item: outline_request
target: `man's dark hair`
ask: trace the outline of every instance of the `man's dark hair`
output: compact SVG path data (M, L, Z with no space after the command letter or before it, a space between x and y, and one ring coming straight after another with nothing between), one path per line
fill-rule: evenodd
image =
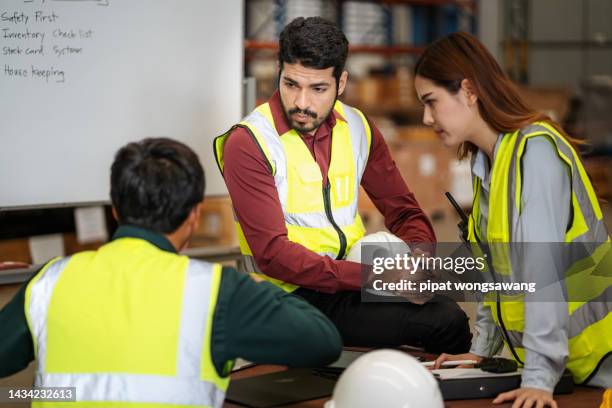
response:
M187 219L190 212L203 198L205 183L204 171L196 154L187 146L177 141L166 138L149 138L141 141L127 144L118 151L111 167L111 201L117 212L119 225L127 224L152 230L159 233L172 233Z
M320 17L298 17L289 23L280 34L279 43L279 66L282 71L284 63L299 63L305 67L319 69L334 68L333 73L337 86L345 65L348 53L348 41L344 34L336 24Z

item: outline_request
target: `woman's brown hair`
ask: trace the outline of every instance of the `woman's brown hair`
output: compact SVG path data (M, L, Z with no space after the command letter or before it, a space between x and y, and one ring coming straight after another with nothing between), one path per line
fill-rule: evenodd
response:
M461 87L462 80L468 79L472 85L478 98L478 104L479 112L484 121L495 131L503 133L513 132L537 121L543 121L550 124L576 148L581 143L566 134L561 127L548 116L530 107L521 96L517 87L510 79L480 41L470 34L463 32L457 32L444 37L429 45L420 57L415 66L414 73L430 80L453 94L457 93ZM476 153L477 147L468 141L459 146L458 154L459 158L464 158L470 153Z

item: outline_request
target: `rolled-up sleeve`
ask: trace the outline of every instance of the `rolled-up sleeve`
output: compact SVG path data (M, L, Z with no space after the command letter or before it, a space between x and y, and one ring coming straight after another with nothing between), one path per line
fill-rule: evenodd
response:
M500 352L503 345L503 338L492 316L490 307L482 303L478 304L475 326L475 339L472 344L470 352L479 356L486 357L492 356Z

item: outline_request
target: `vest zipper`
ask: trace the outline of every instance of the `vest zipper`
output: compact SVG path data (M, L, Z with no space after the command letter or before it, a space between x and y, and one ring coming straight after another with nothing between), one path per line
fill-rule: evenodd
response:
M323 188L323 195L325 210L328 219L338 234L340 243L340 248L336 260L340 260L343 259L346 249L347 245L346 236L340 228L336 223L333 217L331 206L330 193L330 185L328 180L327 184Z

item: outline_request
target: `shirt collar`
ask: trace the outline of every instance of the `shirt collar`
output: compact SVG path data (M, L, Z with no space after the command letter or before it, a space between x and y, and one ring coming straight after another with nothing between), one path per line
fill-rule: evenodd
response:
M481 179L482 184L488 187L490 180L490 167L488 158L486 154L479 148L477 152L472 161L472 174L477 177ZM504 135L500 133L497 138L495 146L494 145L493 160L494 160L503 136Z
M148 229L131 225L120 225L113 235L112 240L124 238L136 238L144 240L154 245L160 249L168 252L177 253L176 249L164 235Z
M277 132L281 136L293 129L290 126L281 103L280 93L277 89L269 100L269 104ZM333 108L324 122L328 125L329 129L333 129L336 123L336 120L341 120L346 122L346 119Z

